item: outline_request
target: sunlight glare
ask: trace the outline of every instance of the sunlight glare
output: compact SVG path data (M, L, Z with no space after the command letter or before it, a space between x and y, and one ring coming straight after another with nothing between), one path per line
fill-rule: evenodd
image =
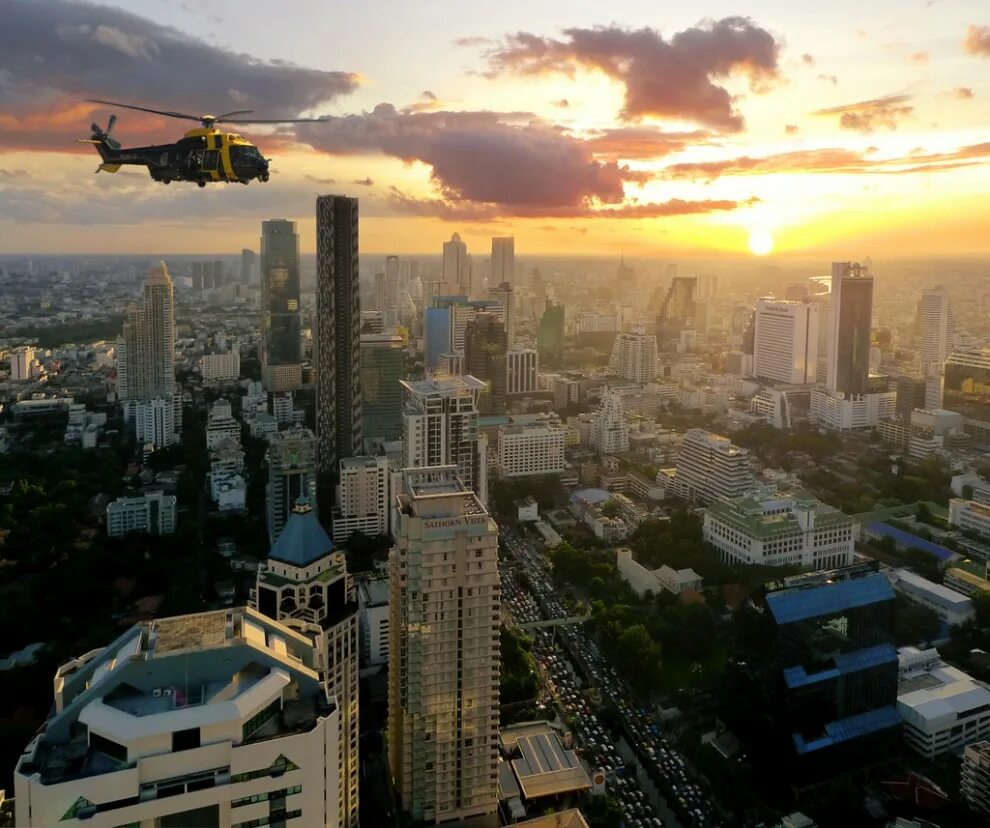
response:
M774 240L770 231L765 229L756 229L750 232L748 243L750 251L757 256L765 256L772 252L774 245Z

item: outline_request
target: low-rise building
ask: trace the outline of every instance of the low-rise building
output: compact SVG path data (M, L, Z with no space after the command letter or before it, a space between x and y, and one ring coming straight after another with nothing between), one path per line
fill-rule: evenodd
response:
M109 537L122 537L132 532L136 532L161 535L174 533L176 526L176 497L159 492L147 492L146 494L132 497L120 497L108 504L106 508L106 528Z
M985 740L967 746L964 751L961 772L961 793L970 809L980 814L990 817L990 741Z
M811 394L809 420L829 430L846 430L876 427L880 421L892 418L896 412L896 391L888 391L851 395L823 389L815 389Z
M949 524L955 526L964 531L974 532L984 538L990 538L990 506L970 500L966 500L959 498L952 498L949 503Z
M662 590L679 595L686 589L700 591L703 587L703 579L694 570L687 568L678 570L666 565L650 571L634 560L631 548L620 547L616 551L617 567L621 576L641 599L648 591L656 595Z
M962 671L943 662L936 649L920 650L914 647L903 647L898 652L899 670L897 707L905 723L905 740L908 746L928 760L932 760L946 753L958 754L966 744L990 737L990 690Z
M972 618L975 612L970 598L943 585L931 581L907 569L888 570L887 575L895 590L914 603L930 608L944 621L951 626L961 624Z
M964 595L971 596L980 592L990 592L990 580L979 576L964 569L954 567L946 570L943 579L943 585Z
M539 507L537 502L534 497L531 495L523 499L516 501L517 515L517 520L524 523L535 522L539 520Z

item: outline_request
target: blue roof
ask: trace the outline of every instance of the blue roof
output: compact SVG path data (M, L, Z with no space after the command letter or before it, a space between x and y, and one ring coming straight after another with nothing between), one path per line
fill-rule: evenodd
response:
M870 533L884 537L890 537L899 545L909 548L915 548L932 555L940 560L951 560L955 554L947 548L882 522L875 521L867 524L866 529Z
M604 489L598 488L589 488L575 491L570 498L572 503L579 499L592 504L597 504L611 499L611 493Z
M796 749L799 754L805 754L893 727L898 727L903 723L896 706L890 705L878 709L827 724L823 736L807 741L798 733L791 734Z
M897 664L898 660L897 653L894 647L888 643L865 648L849 653L837 655L834 659L834 666L816 673L808 674L802 665L788 668L783 671L786 684L791 689L829 680L841 676L885 664Z
M878 602L894 599L894 591L886 577L878 572L865 576L812 587L797 587L767 594L766 600L777 624L784 624L819 617Z
M303 500L291 514L269 555L269 558L300 567L304 567L333 552L335 547L330 538L320 524L315 512Z

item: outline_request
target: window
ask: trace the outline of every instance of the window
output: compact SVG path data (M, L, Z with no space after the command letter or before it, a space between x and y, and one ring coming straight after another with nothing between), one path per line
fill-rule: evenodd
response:
M90 747L103 753L112 758L122 762L128 762L127 747L97 734L90 733L89 741Z
M172 737L172 751L176 752L200 747L201 743L200 729L198 727L189 729L173 732Z

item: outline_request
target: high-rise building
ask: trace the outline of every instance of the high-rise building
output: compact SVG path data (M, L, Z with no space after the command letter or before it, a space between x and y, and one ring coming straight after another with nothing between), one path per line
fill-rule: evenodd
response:
M335 542L339 544L346 543L354 532L359 532L370 538L389 534L391 499L391 473L388 459L384 456L370 457L353 457L342 460L340 466L337 503L333 510L332 532Z
M441 355L449 350L451 333L450 328L451 321L449 308L443 307L431 307L424 310L424 366L427 371L436 369Z
M698 286L696 277L685 277L673 275L668 289L661 306L656 325L658 346L665 352L675 351L683 330L694 329L696 324L697 298Z
M953 351L946 362L944 368L943 408L963 414L966 419L965 426L967 432L983 443L990 443L990 348Z
M439 822L495 813L497 802L497 746L499 726L499 654L500 582L498 570L498 529L480 500L457 476L455 467L408 469L402 475L402 488L396 498L395 545L390 553L389 730L389 758L394 787L402 808L413 821Z
M298 428L275 433L270 436L267 450L268 482L266 489L268 533L271 545L275 544L297 501L302 498L311 504L316 502L317 492L316 468L317 440L311 429Z
M832 278L828 317L827 372L826 386L828 390L848 395L866 394L870 390L868 386L874 280L866 266L850 262L833 262L832 267Z
M562 360L564 344L565 325L564 306L553 302L548 299L538 327L537 345L541 360L546 364L553 366L559 365Z
M648 335L640 329L632 333L620 333L616 337L611 354L608 370L610 374L620 376L631 382L642 384L655 382L657 375L657 341L655 335Z
M625 452L629 450L629 430L625 422L623 398L621 394L607 390L602 393L599 408L592 424L591 435L591 445L601 454L612 454Z
M926 377L903 375L896 378L895 384L896 402L896 412L900 417L910 418L911 413L916 409L926 408Z
M442 268L443 292L449 294L458 294L468 297L473 297L472 270L471 260L465 244L458 233L454 233L449 241L443 244Z
M482 395L480 402L480 410L482 414L504 413L506 403L506 355L508 348L507 335L503 324L495 313L479 313L468 323L465 334L465 371L485 383L488 391Z
M513 237L492 237L491 261L489 285L497 286L504 283L512 287L515 283L515 253Z
M490 298L497 302L499 307L498 311L505 328L509 344L515 343L515 321L514 292L510 283L503 281L490 288L489 293Z
M923 291L920 310L922 325L922 332L920 352L921 370L924 375L941 372L942 367L954 349L955 335L954 315L949 300L947 292L942 286Z
M510 395L521 394L530 394L536 392L538 388L539 356L535 349L516 347L508 350L506 356L506 370L507 376L506 393Z
M122 537L133 532L156 535L172 534L176 527L176 508L177 498L173 495L167 495L160 491L150 491L145 494L131 497L121 496L106 506L106 525L108 537Z
M487 502L487 438L480 432L478 402L486 384L474 377L436 374L430 379L418 381L401 381L407 395L403 419L403 466L409 468L453 465L457 467L457 475L467 488L475 492L483 504Z
M818 346L819 305L808 302L786 301L760 298L756 304L753 375L758 378L792 384L807 384L816 382Z
M671 487L675 494L689 501L711 502L721 498L738 498L753 485L754 479L748 450L733 445L729 438L711 433L703 429L690 429L684 436L678 456L675 473L671 481Z
M362 452L362 397L360 363L360 331L361 323L358 248L358 200L342 196L318 196L317 203L316 407L317 469L320 491L320 507L328 514L333 502L339 460Z
M240 284L243 286L251 285L254 281L255 269L257 265L257 257L252 249L242 249L240 271Z
M299 244L295 223L284 219L262 221L261 252L260 258L261 270L263 328L260 352L263 381L269 391L299 390L302 383L302 335L300 293Z
M567 436L557 417L544 415L538 420L518 423L512 422L499 428L497 460L500 476L506 478L538 475L561 474L566 469L564 452Z
M401 337L389 334L379 335L364 335L360 336L360 364L362 399L362 433L365 440L396 440L401 438L403 394L400 382L404 377L405 351Z
M348 825L338 819L340 704L321 674L320 627L302 623L281 624L249 608L235 608L139 622L103 648L95 649L59 667L54 679L54 703L46 723L20 756L15 769L15 822L17 826L96 825L192 826L268 825Z
M964 750L961 771L961 793L970 809L985 817L990 819L990 740L986 740L967 745Z
M35 352L33 348L27 347L20 347L13 350L10 355L10 379L13 381L26 381L31 379L31 367L35 357Z
M317 669L338 706L337 754L327 763L337 771L338 808L336 814L327 814L325 818L333 824L354 828L358 825L359 741L359 701L358 690L359 656L357 600L354 584L347 571L344 553L336 551L307 499L301 497L296 503L266 562L259 567L250 605L270 618L288 625L293 619L307 625L319 625L318 646L321 655Z

